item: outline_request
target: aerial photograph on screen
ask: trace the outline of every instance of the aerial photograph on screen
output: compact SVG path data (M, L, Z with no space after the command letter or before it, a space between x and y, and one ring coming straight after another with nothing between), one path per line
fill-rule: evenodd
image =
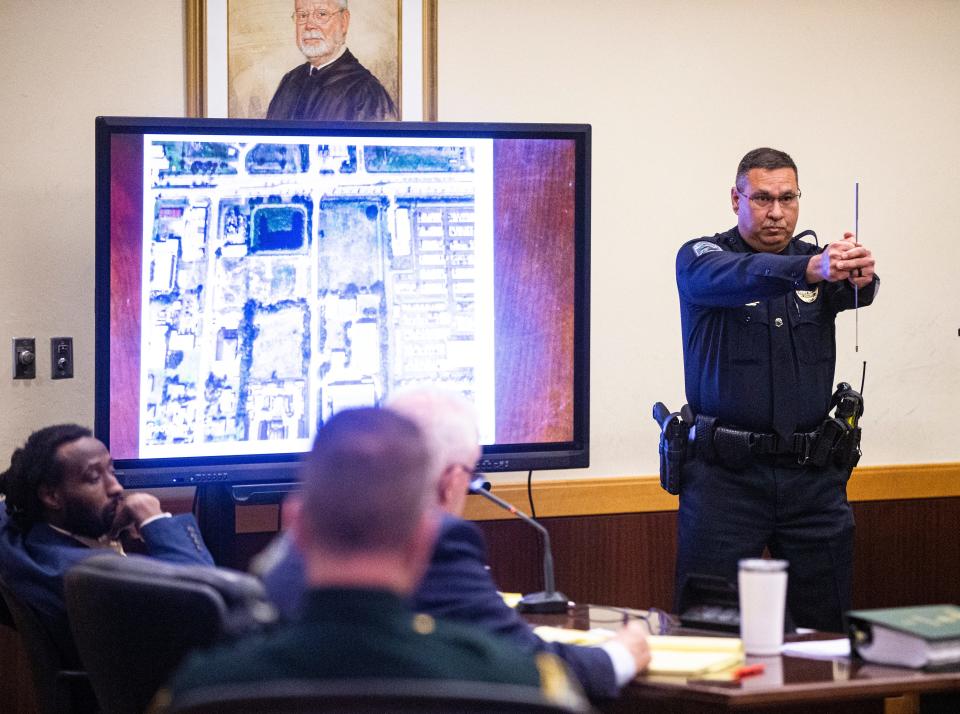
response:
M492 146L490 140L441 140L290 137L148 135L144 139L144 232L139 447L141 457L306 451L318 425L342 408L378 404L388 393L408 385L433 384L461 391L477 402L483 434L495 434L494 387Z

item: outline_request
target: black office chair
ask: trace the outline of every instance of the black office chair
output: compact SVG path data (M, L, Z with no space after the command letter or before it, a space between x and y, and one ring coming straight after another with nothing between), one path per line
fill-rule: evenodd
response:
M274 619L274 610L267 602L260 581L244 573L210 566L176 565L143 556L102 555L89 558L70 570L65 577L65 594L68 614L76 645L104 714L138 714L146 708L156 691L171 675L184 656L194 649L209 646L220 638L258 629Z
M358 678L342 680L285 680L204 687L186 693L170 704L166 711L172 714L303 714L342 712L348 714L408 714L425 712L459 714L567 714L593 711L585 699L573 696L569 702L557 703L548 700L538 688L530 686L443 680L407 679L376 679Z
M97 712L97 704L86 673L64 661L64 656L33 610L18 597L4 582L0 579L0 600L9 618L6 622L12 625L18 633L29 660L37 705L44 714L83 714Z

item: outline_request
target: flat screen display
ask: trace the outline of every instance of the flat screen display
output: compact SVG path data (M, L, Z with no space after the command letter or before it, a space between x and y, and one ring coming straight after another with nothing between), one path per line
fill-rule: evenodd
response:
M396 390L417 385L434 385L463 392L477 406L483 449L481 468L490 471L580 467L588 464L589 126L578 125L407 123L293 123L245 120L97 118L96 434L109 446L124 486L290 481L318 426L340 409L380 403Z

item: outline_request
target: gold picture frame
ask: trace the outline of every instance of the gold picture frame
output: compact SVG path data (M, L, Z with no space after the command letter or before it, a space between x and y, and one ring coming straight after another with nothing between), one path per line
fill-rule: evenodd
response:
M397 64L398 86L397 97L402 119L435 121L437 117L437 0L381 0L397 2ZM229 80L226 71L216 69L226 66L226 47L215 47L208 39L212 29L229 45L230 39L226 7L230 0L185 0L185 36L186 115L190 117L215 116L227 116L226 102L212 98L227 96ZM421 51L415 54L404 50L404 45L415 49L418 44ZM418 93L422 101L416 102Z

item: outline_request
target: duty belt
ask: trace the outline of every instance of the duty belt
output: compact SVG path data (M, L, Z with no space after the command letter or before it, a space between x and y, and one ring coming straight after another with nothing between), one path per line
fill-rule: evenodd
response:
M713 430L713 446L718 456L725 460L741 461L748 455L754 457L773 456L794 457L799 466L807 462L820 435L818 430L810 432L796 432L789 438L785 439L774 433L754 432L716 425Z
M697 414L695 421L695 434L693 439L696 453L707 461L718 461L733 469L743 468L753 461L771 459L782 465L806 465L823 466L846 438L849 431L839 420L829 417L815 430L808 432L797 432L785 439L775 433L757 432L716 424L716 418Z
M861 430L856 421L863 412L862 397L842 382L831 399L831 405L837 407L834 417L827 414L815 430L808 432L796 432L785 439L774 433L750 431L717 424L717 418L700 414L695 416L687 403L677 412L672 412L661 402L654 403L652 415L660 428L659 450L661 487L674 496L681 492L683 465L693 457L708 463L719 463L733 470L740 470L758 460L777 467L824 466L830 463L847 470L847 477L859 461Z

